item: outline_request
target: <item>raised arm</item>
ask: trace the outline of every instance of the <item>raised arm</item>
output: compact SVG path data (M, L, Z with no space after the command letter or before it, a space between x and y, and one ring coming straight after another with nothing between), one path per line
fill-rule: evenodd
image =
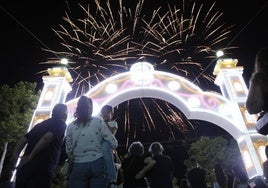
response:
M48 147L51 142L53 141L54 137L53 133L51 132L47 132L37 143L30 154L27 156L23 157L18 167L19 168L20 168L30 161L31 160L39 153Z
M136 179L140 179L144 177L145 177L146 173L151 170L154 166L156 162L150 157L146 157L144 160L145 165L143 169L135 176Z

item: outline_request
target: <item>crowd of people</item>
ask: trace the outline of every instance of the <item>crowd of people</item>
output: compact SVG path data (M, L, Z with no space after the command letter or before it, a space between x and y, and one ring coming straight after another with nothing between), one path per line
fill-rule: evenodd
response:
M117 187L130 188L174 188L174 168L171 157L163 153L164 149L163 145L159 142L153 142L146 153L142 143L138 141L132 142L129 147L127 157L120 159L116 151L118 144L116 137L116 132L118 128L117 122L112 120L113 114L113 107L108 105L103 106L100 115L97 117L92 116L93 108L93 103L91 99L85 96L81 96L78 101L74 116L76 118L67 126L65 122L67 118L67 106L64 104L56 104L52 111L52 117L36 125L18 141L17 145L14 150L8 166L11 172L16 169L15 188L51 188L53 176L60 156L64 138L65 138L65 150L69 159L73 159L73 163L68 180L68 188L113 188ZM205 188L209 187L218 188L248 188L249 186L247 175L240 166L235 165L231 168L234 176L231 184L221 164L215 163L213 175L210 180L212 185L208 185L206 171L199 165L196 158L190 158L192 168L187 171L179 186L182 188ZM268 79L268 48L259 51L256 56L255 69L250 79L248 96L246 102L246 109L251 114L267 114L268 108L268 87L266 87ZM254 188L258 188L267 187L268 171L268 161L263 163L264 178L256 178L254 181ZM118 176L121 169L123 178L118 186ZM264 125L258 129L264 129L268 132L268 126ZM268 158L268 146L266 146L266 154Z
M118 127L117 122L112 120L113 112L113 107L108 105L103 106L100 115L97 117L92 116L93 108L93 103L91 99L85 96L81 96L78 101L74 115L75 119L67 126L65 122L67 118L67 106L64 104L56 104L52 111L52 117L36 125L18 141L17 145L14 149L13 154L9 165L10 173L16 168L15 188L51 188L54 173L59 160L63 144L65 139L65 152L68 158L73 160L73 164L68 179L68 188L87 188L91 187L106 188L120 187L117 182L119 169L122 169L123 175L122 185L124 188L139 187L146 187L150 184L152 188L162 187L173 188L173 166L171 158L163 154L164 148L159 142L154 142L150 147L148 154L144 152L144 145L140 142L133 142L129 147L127 157L121 160L116 151L118 144L115 135ZM151 174L150 179L147 179L149 173Z
M116 151L117 145L116 132L118 128L117 122L112 120L113 112L113 107L108 105L103 106L100 114L97 118L92 116L93 107L92 100L85 96L81 96L78 101L74 116L75 120L66 126L65 121L67 117L67 107L63 104L57 104L53 109L51 118L37 125L20 140L17 146L14 150L12 160L12 168L14 168L16 160L19 156L24 146L28 144L17 169L15 187L42 187L47 188L52 187L52 179L60 153L60 148L63 143L63 139L65 136L65 151L68 157L74 159L74 163L68 179L68 188L74 188L78 187L83 188L95 187L102 188L149 188L175 188L174 179L174 167L171 157L165 154L163 145L159 142L152 142L146 152L143 144L139 141L132 142L129 146L127 156L121 160ZM205 188L209 187L218 188L228 188L247 187L248 183L248 179L246 173L242 171L239 166L232 166L234 177L231 187L228 183L228 177L220 164L216 163L214 167L214 178L210 179L212 186L208 185L208 176L205 170L201 168L196 158L190 158L191 166L178 186L182 188ZM122 170L123 182L117 183L119 170ZM261 183L257 179L256 184Z

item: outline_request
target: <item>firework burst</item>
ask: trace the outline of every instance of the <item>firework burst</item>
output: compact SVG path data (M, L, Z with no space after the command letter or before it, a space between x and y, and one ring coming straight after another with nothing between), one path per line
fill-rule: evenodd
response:
M176 0L173 4L162 1L158 4L155 2L140 0L134 3L122 0L115 1L111 0L104 1L96 0L92 4L84 5L79 4L80 12L73 15L71 11L66 13L63 24L59 25L59 29L53 29L60 41L60 50L43 49L56 55L57 59L48 59L46 64L57 63L60 56L69 59L69 69L74 79L72 87L74 92L71 96L76 97L86 92L99 82L109 77L119 73L127 71L132 64L141 60L145 60L153 64L156 70L167 70L170 72L181 75L194 82L202 88L207 83L211 84L214 79L210 72L202 72L215 57L215 51L220 48L223 49L226 40L230 32L231 26L227 26L221 23L222 13L215 11L215 3L210 4L206 1L206 6L193 2L182 1L180 5ZM140 99L125 102L117 106L117 112L115 115L120 124L124 125L121 131L126 137L123 143L127 143L132 140L142 140L143 133L148 132L155 134L155 130L163 132L164 128L160 125L165 125L167 139L176 139L176 129L182 132L189 130L185 127L192 127L192 123L186 120L181 112L170 104L164 101L153 99ZM131 108L135 105L139 110L138 117L133 117ZM161 117L161 122L157 117ZM138 122L138 118L143 120Z

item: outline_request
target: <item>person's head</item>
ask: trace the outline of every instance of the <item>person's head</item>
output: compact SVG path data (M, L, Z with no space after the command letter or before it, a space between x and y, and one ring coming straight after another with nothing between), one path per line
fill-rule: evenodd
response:
M149 151L152 155L153 156L158 155L162 155L162 154L164 150L163 146L158 142L154 142L150 145L149 150Z
M144 147L141 142L137 141L138 142L132 142L132 144L130 145L128 150L129 156L140 156L144 154Z
M266 75L268 74L268 46L267 48L263 48L259 50L256 56L255 61L255 72L260 72Z
M191 159L190 157L190 162L193 168L194 168L198 167L198 163L196 159L197 158L192 157Z
M90 121L92 115L93 109L93 104L92 99L89 98L85 96L81 96L78 101L76 109L74 116L76 117L76 123L79 124L81 123L85 125L89 121Z
M114 111L112 106L108 105L104 105L101 110L101 115L105 122L106 121L111 121Z
M67 105L62 103L59 103L55 105L52 110L52 118L60 119L64 121L68 120L67 119L68 114Z

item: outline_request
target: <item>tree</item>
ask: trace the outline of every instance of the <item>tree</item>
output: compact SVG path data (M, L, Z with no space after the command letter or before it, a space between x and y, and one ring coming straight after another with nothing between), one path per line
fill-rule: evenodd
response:
M36 90L37 83L23 82L22 81L15 84L13 88L7 85L1 85L0 88L1 92L0 93L0 131L1 129L0 136L0 151L2 155L2 159L0 165L2 168L4 162L5 156L11 156L11 150L15 145L16 141L22 136L24 135L28 128L31 121L31 118L35 109L37 105L38 99L40 95L40 91ZM0 175L1 173L1 168L0 167Z
M243 164L242 158L237 144L235 140L231 139L228 141L222 137L208 138L210 137L201 137L199 140L191 144L190 148L187 151L188 155L197 159L200 166L206 170L207 174L209 174L212 172L214 164L217 162L221 164L226 170L226 171L230 172L231 166L234 164L239 164L237 163ZM187 159L184 164L189 167L189 162Z

